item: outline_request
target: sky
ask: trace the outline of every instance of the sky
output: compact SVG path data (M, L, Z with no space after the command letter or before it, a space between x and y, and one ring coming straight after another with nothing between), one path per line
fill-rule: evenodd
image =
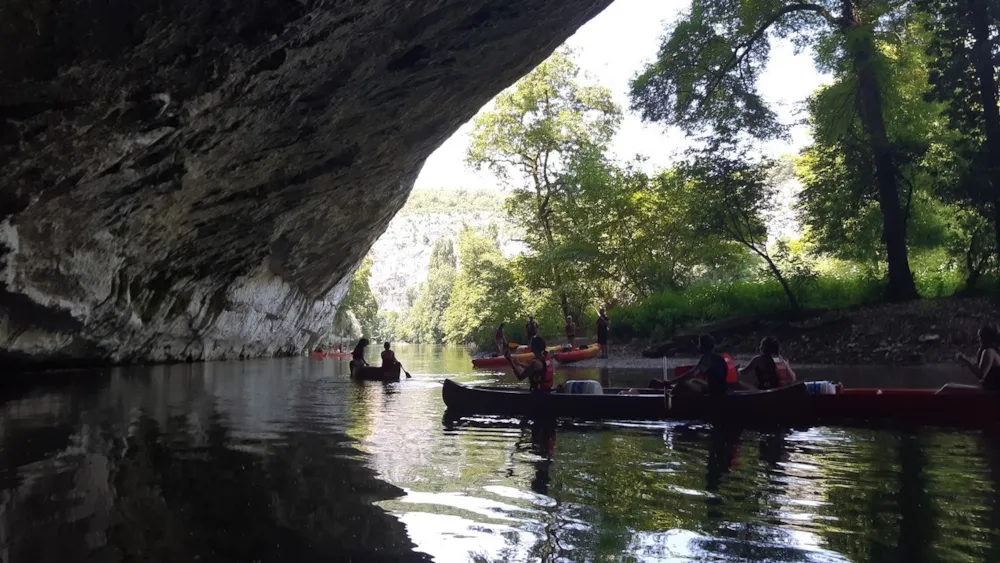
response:
M577 64L598 83L610 89L615 99L626 111L620 130L612 145L612 151L619 159L626 160L638 155L647 156L650 169L667 167L688 145L684 132L667 129L660 125L643 123L639 116L627 110L629 82L656 54L667 23L674 20L691 0L616 0L612 5L577 31L567 43L575 52ZM802 121L801 106L807 96L829 79L815 70L810 53L795 54L791 44L780 44L773 49L770 63L759 83L760 90L786 122ZM464 125L428 158L415 184L416 189L501 188L489 172L476 172L465 165L464 158L472 122ZM810 141L805 126L793 127L791 142L772 142L765 146L765 151L775 156L797 151Z

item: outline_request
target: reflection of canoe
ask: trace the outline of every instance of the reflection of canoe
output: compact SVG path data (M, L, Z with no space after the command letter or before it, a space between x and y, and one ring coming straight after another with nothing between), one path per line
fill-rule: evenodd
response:
M368 366L358 367L353 370L352 375L355 379L364 380L389 381L398 381L400 378L400 367L397 365L390 367L384 368L380 366Z
M311 352L310 357L315 359L332 358L346 358L351 357L352 353L350 352Z
M600 344L592 344L586 348L563 352L559 352L555 353L555 359L560 363L569 363L588 359L595 358L600 354Z
M749 425L764 424L864 424L886 422L913 424L977 426L991 425L1000 422L1000 395L989 393L957 394L936 394L935 390L880 389L854 389L832 395L808 395L804 382L778 390L735 394L717 398L698 396L676 396L671 398L669 410L664 396L660 394L627 395L606 393L602 395L574 395L558 393L533 393L523 390L478 389L445 380L443 397L450 413L525 416L548 416L587 419L605 418L643 420L670 419L738 422Z

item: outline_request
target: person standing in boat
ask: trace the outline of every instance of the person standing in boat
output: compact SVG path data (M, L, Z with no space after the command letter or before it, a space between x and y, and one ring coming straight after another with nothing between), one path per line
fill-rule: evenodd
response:
M495 344L500 355L504 355L506 350L508 349L508 345L507 340L505 334L505 322L501 322L496 329L494 337L495 339Z
M529 343L534 336L538 335L538 326L533 316L529 314L528 321L525 326L526 335Z
M977 353L977 361L972 359L960 353L956 353L956 360L975 375L979 381L979 386L950 383L941 388L940 392L945 393L975 392L984 390L996 392L1000 391L1000 330L987 324L978 330L978 338L980 342L980 347Z
M553 374L546 360L546 345L544 339L537 335L531 339L530 348L534 356L530 362L525 364L516 361L511 357L509 349L505 351L504 355L519 381L527 378L531 391L546 392L551 392L553 388Z
M707 394L711 396L723 396L727 394L729 386L727 379L728 367L724 358L716 352L714 339L709 335L705 334L698 337L698 348L702 356L697 365L689 372L677 378L674 382L672 394Z
M364 358L365 349L369 345L369 341L365 338L361 338L352 352L352 359L349 365L352 374L354 373L355 369L368 366L368 364Z
M608 359L608 352L607 348L608 344L608 335L610 323L604 308L599 308L599 316L597 320L597 339L601 349L601 353L600 357L604 359Z
M781 356L779 343L774 337L766 337L761 342L759 348L759 355L755 356L747 365L739 370L740 375L755 377L757 384L757 388L761 390L770 390L793 384L796 380L796 375L785 358Z
M576 325L571 316L567 315L566 320L565 328L565 332L567 339L570 348L575 348Z

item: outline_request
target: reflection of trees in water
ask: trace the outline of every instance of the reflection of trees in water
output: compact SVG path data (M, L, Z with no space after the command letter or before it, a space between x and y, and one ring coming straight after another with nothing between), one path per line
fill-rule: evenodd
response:
M357 461L357 453L345 437L301 423L275 443L233 442L224 419L210 402L206 412L164 417L160 423L143 410L130 413L128 404L107 400L96 410L62 409L57 423L34 429L22 428L4 435L0 455L3 470L2 513L2 561L64 562L78 560L137 561L199 561L396 560L417 560L402 524L371 503L401 495L402 491L376 479L373 472ZM131 425L107 421L124 421L132 417Z

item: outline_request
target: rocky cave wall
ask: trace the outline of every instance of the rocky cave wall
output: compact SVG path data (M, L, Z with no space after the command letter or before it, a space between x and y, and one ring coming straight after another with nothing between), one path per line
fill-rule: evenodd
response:
M250 357L300 352L323 337L358 263L403 203L426 157L495 94L535 66L611 0L11 0L0 9L0 362L158 361Z

